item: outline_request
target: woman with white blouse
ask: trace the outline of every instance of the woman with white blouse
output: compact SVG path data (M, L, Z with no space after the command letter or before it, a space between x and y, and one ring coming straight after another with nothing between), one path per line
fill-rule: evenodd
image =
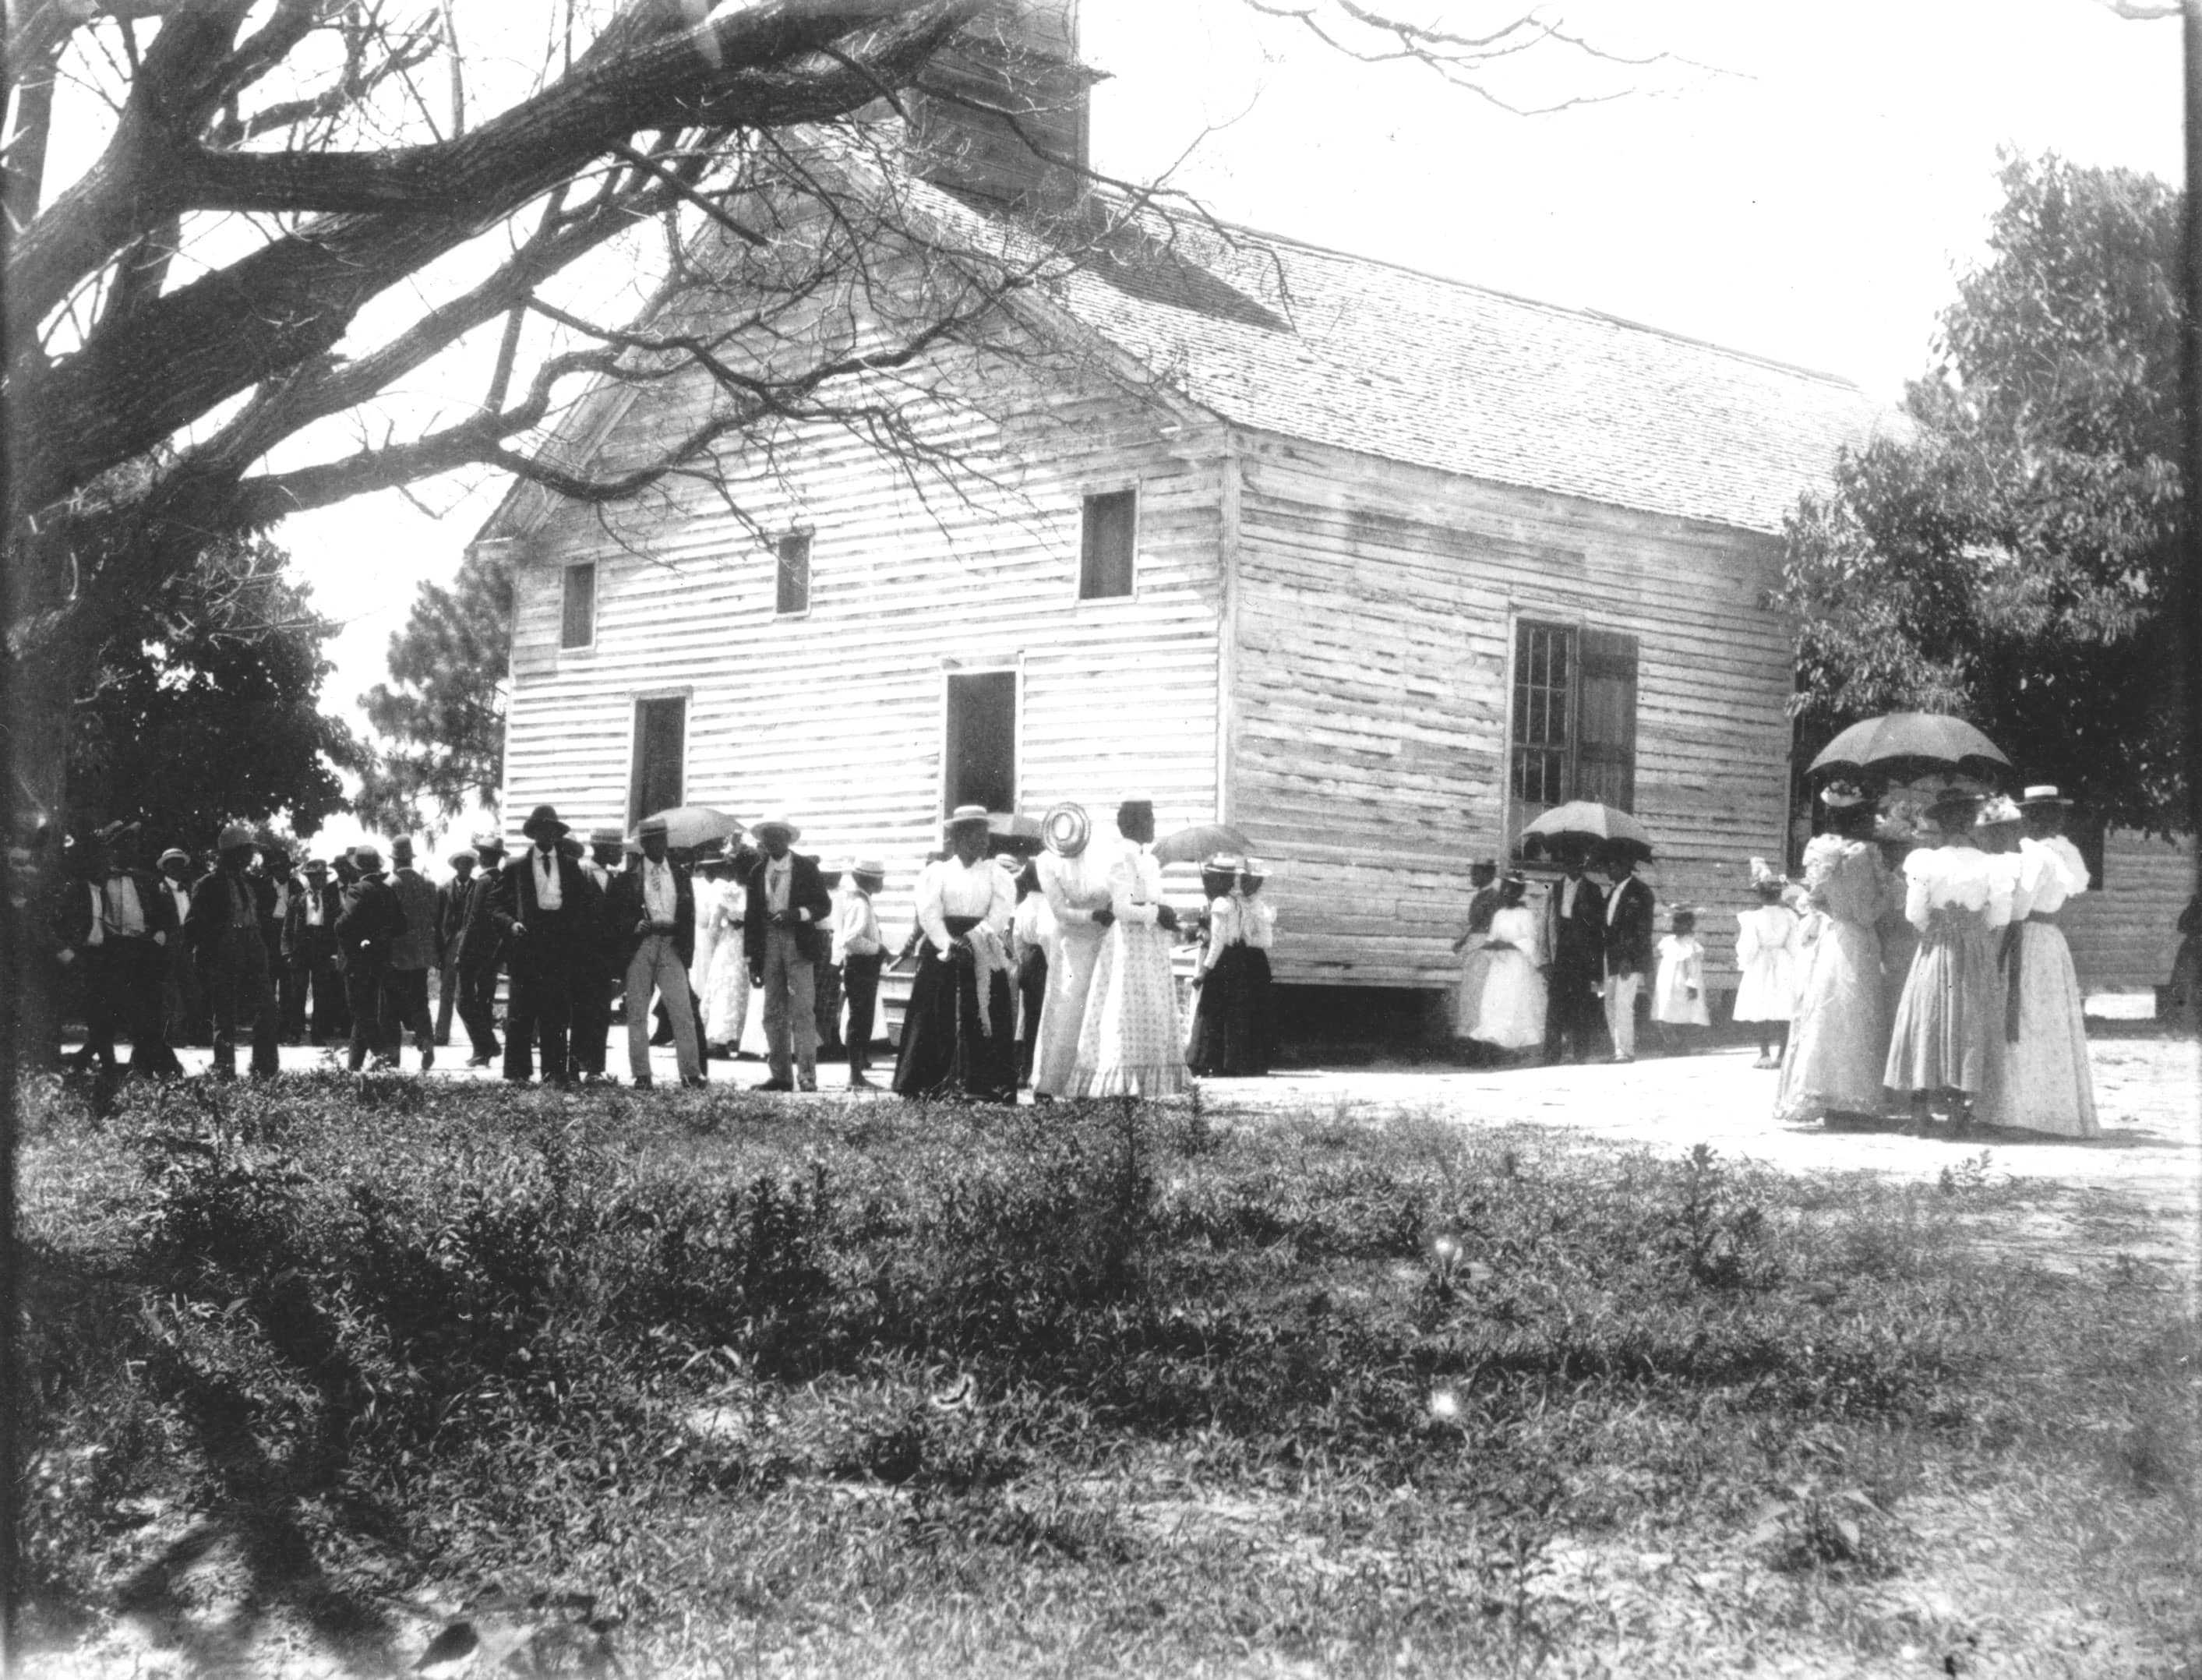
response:
M2017 872L2011 862L1980 850L1971 830L1983 803L1979 796L1953 789L1944 792L1926 814L1943 843L1914 851L1905 861L1905 918L1921 936L1895 1014L1884 1084L1910 1097L1915 1122L1923 1126L1934 1102L1946 1104L1952 1129L1969 1127L1984 1093L1992 1106L2004 1076L2005 995L1997 964L1997 934L2010 923Z
M1155 835L1151 802L1131 799L1119 807L1118 826L1122 842L1109 869L1110 919L1098 954L1081 1027L1076 1063L1063 1094L1072 1097L1158 1097L1184 1093L1190 1087L1171 964L1171 940L1179 923L1175 910L1163 899L1162 866L1148 849Z
M1208 908L1186 1059L1193 1073L1203 1076L1258 1076L1269 1073L1274 1044L1269 952L1275 935L1275 910L1257 896L1263 876L1246 859L1221 855L1204 864L1203 884Z
M1015 1102L1018 1076L1011 940L1015 891L1010 877L988 858L988 812L979 805L957 806L945 825L951 855L927 865L918 878L916 910L921 934L919 961L905 1012L892 1089L907 1099Z
M1114 921L1110 874L1114 855L1108 846L1093 846L1086 814L1078 805L1064 805L1048 813L1048 850L1036 860L1040 888L1051 917L1046 935L1047 970L1032 1084L1037 1101L1067 1094L1076 1064L1092 981L1109 926Z
M2099 1135L2085 1030L2082 995L2058 915L2067 899L2087 890L2090 873L2077 848L2061 833L2069 802L2052 786L2030 787L2020 804L2027 832L2019 846L2020 885L2010 936L2016 946L2009 968L2014 1000L2006 1017L2010 1029L2008 1098L2000 1120L2028 1129L2069 1136Z

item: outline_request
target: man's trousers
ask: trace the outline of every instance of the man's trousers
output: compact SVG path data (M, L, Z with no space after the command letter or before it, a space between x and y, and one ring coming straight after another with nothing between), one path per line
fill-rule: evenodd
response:
M1630 1060L1634 1057L1636 1002L1645 976L1640 972L1609 976L1604 982L1606 1021L1616 1060Z
M680 1076L684 1082L703 1078L698 1036L686 973L670 935L655 934L643 937L628 964L624 976L630 1073L638 1082L650 1076L651 1000L653 990L662 995L674 1035Z
M503 1075L509 1081L525 1082L533 1076L533 1053L539 1040L541 1075L545 1083L564 1085L571 1082L570 1040L573 1016L570 954L561 949L537 950L514 962L509 970L509 987Z
M473 1058L494 1059L500 1054L500 1048L496 1029L495 999L499 969L496 961L471 963L462 960L459 969L457 1011L468 1032Z
M433 1029L427 999L427 968L402 969L392 967L385 980L384 1023L386 1047L394 1060L397 1054L402 1032L411 1031L415 1049L421 1053L423 1068L432 1064L433 1046Z
M847 1005L847 1018L845 1036L848 1067L852 1074L861 1073L870 1066L870 1047L874 1030L876 1001L884 958L882 952L866 955L852 953L845 958L842 971Z
M770 927L766 932L763 976L763 1020L771 1080L782 1083L792 1083L798 1077L804 1086L815 1085L816 1048L814 964L798 955L796 929Z
M279 1070L280 1010L264 943L256 929L238 937L225 931L202 958L202 975L207 986L213 1023L213 1069L220 1077L234 1077L236 1040L240 1026L250 1031L250 1068L254 1078L273 1077Z

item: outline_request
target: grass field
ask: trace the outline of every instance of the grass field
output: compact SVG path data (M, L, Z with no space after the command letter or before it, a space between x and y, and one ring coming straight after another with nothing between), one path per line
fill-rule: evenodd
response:
M1927 1186L1771 1175L1703 1152L1679 1160L1385 1111L927 1111L885 1102L785 1104L721 1092L569 1100L469 1084L331 1078L146 1091L99 1117L57 1088L34 1095L22 1161L31 1673L409 1672L442 1629L451 1673L520 1655L541 1671L654 1674L1830 1674L2193 1675L2197 1669L2198 1327L2183 1281L2131 1257L2077 1276L2015 1258L1993 1239L2048 1190L1971 1159Z

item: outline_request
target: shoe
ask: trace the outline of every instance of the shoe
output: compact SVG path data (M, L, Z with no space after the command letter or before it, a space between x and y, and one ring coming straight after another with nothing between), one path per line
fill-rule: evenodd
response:
M776 1078L768 1080L755 1088L760 1092L769 1093L790 1093L794 1088L791 1082Z
M879 1088L861 1072L852 1072L847 1082L847 1088L851 1089L875 1089Z
M421 1051L420 1070L424 1073L433 1068L435 1058L433 1046L423 1046Z
M630 1082L631 1088L639 1089L653 1088L654 1077L650 1073L633 1076Z
M495 1058L490 1056L476 1055L467 1058L465 1065L469 1068L484 1068L489 1066Z
M709 1079L704 1076L684 1076L680 1082L683 1088L708 1088L709 1082Z
M799 1079L797 1083L797 1090L801 1093L815 1093L818 1089L815 1076Z

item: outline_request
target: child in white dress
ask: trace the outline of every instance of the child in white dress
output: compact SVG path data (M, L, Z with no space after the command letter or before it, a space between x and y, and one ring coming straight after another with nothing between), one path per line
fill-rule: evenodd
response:
M1704 948L1695 934L1695 914L1688 909L1674 911L1669 932L1657 943L1657 965L1652 998L1652 1018L1657 1025L1663 1043L1675 1053L1691 1054L1699 1029L1709 1027L1710 1019L1704 984Z
M1760 858L1750 859L1752 886L1761 901L1758 908L1739 916L1735 953L1740 976L1733 1013L1735 1022L1757 1023L1758 1029L1758 1069L1779 1069L1798 1004L1800 974L1799 959L1804 923L1785 899L1790 884Z

